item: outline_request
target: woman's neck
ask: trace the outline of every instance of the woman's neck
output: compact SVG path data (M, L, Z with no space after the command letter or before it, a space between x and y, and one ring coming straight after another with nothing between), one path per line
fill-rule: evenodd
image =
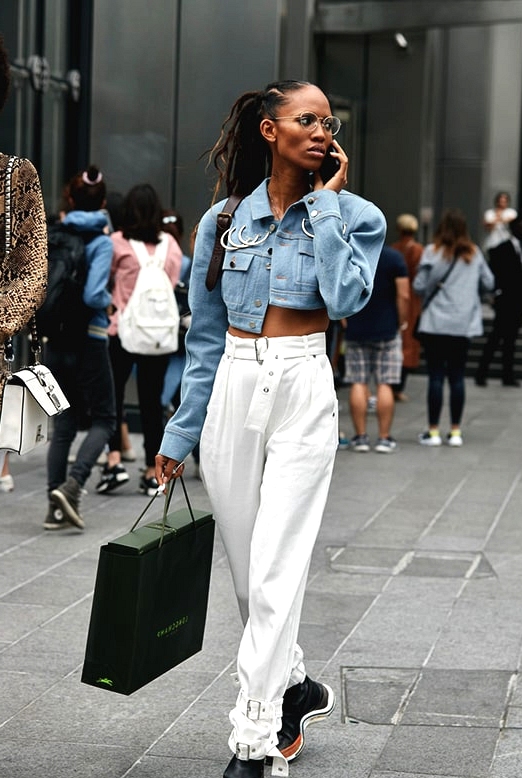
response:
M270 203L271 209L276 219L280 220L290 205L298 201L310 191L309 175L306 172L302 179L298 180L272 174L268 183L267 190Z

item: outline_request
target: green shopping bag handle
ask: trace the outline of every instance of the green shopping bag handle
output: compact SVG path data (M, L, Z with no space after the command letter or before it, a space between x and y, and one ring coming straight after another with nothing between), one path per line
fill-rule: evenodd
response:
M177 479L180 481L183 489L187 505L194 527L196 527L196 522L185 484L182 475L180 477L171 481L166 487L167 492L163 510L161 535L160 537L159 546L161 546L163 541L165 530L167 516ZM163 487L159 487L157 491L150 500L131 528L130 532L133 532L158 495L163 494L165 490Z

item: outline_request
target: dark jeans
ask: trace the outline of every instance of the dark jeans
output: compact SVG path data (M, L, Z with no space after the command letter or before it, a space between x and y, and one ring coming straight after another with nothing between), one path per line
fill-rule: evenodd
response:
M465 337L442 335L423 334L422 339L429 378L427 395L428 409L428 420L430 426L438 426L442 409L444 380L447 376L450 389L450 421L452 425L460 425L465 401L465 367L470 340Z
M49 492L63 483L67 476L67 461L71 446L78 430L87 428L87 433L78 451L76 459L69 471L82 487L89 477L98 457L114 432L116 419L113 378L108 353L108 341L86 337L83 349L77 352L56 350L48 343L46 347L45 362L54 374L70 403L69 409L53 418L54 427L47 457L48 487Z
M155 463L155 456L159 451L164 429L164 419L161 399L165 373L168 365L169 355L147 355L131 354L122 348L119 337L113 335L109 340L109 352L114 378L116 401L116 430L109 442L109 447L111 451L121 450L121 424L123 417L125 386L135 364L137 369L137 389L141 423L144 440L145 458L146 467L153 467Z

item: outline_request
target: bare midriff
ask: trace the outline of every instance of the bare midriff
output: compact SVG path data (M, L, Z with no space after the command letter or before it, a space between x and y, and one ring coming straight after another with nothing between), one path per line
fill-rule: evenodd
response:
M261 333L252 333L230 326L228 331L231 335L244 338L275 337L281 337L309 335L316 332L324 332L328 329L329 319L325 308L310 310L301 310L278 307L268 305Z

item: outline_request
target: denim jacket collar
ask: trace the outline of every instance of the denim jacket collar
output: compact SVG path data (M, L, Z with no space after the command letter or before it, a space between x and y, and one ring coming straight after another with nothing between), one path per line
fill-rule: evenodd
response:
M250 202L252 221L261 220L265 218L269 218L273 220L273 216L268 195L267 187L270 179L266 178L252 193L249 198Z

